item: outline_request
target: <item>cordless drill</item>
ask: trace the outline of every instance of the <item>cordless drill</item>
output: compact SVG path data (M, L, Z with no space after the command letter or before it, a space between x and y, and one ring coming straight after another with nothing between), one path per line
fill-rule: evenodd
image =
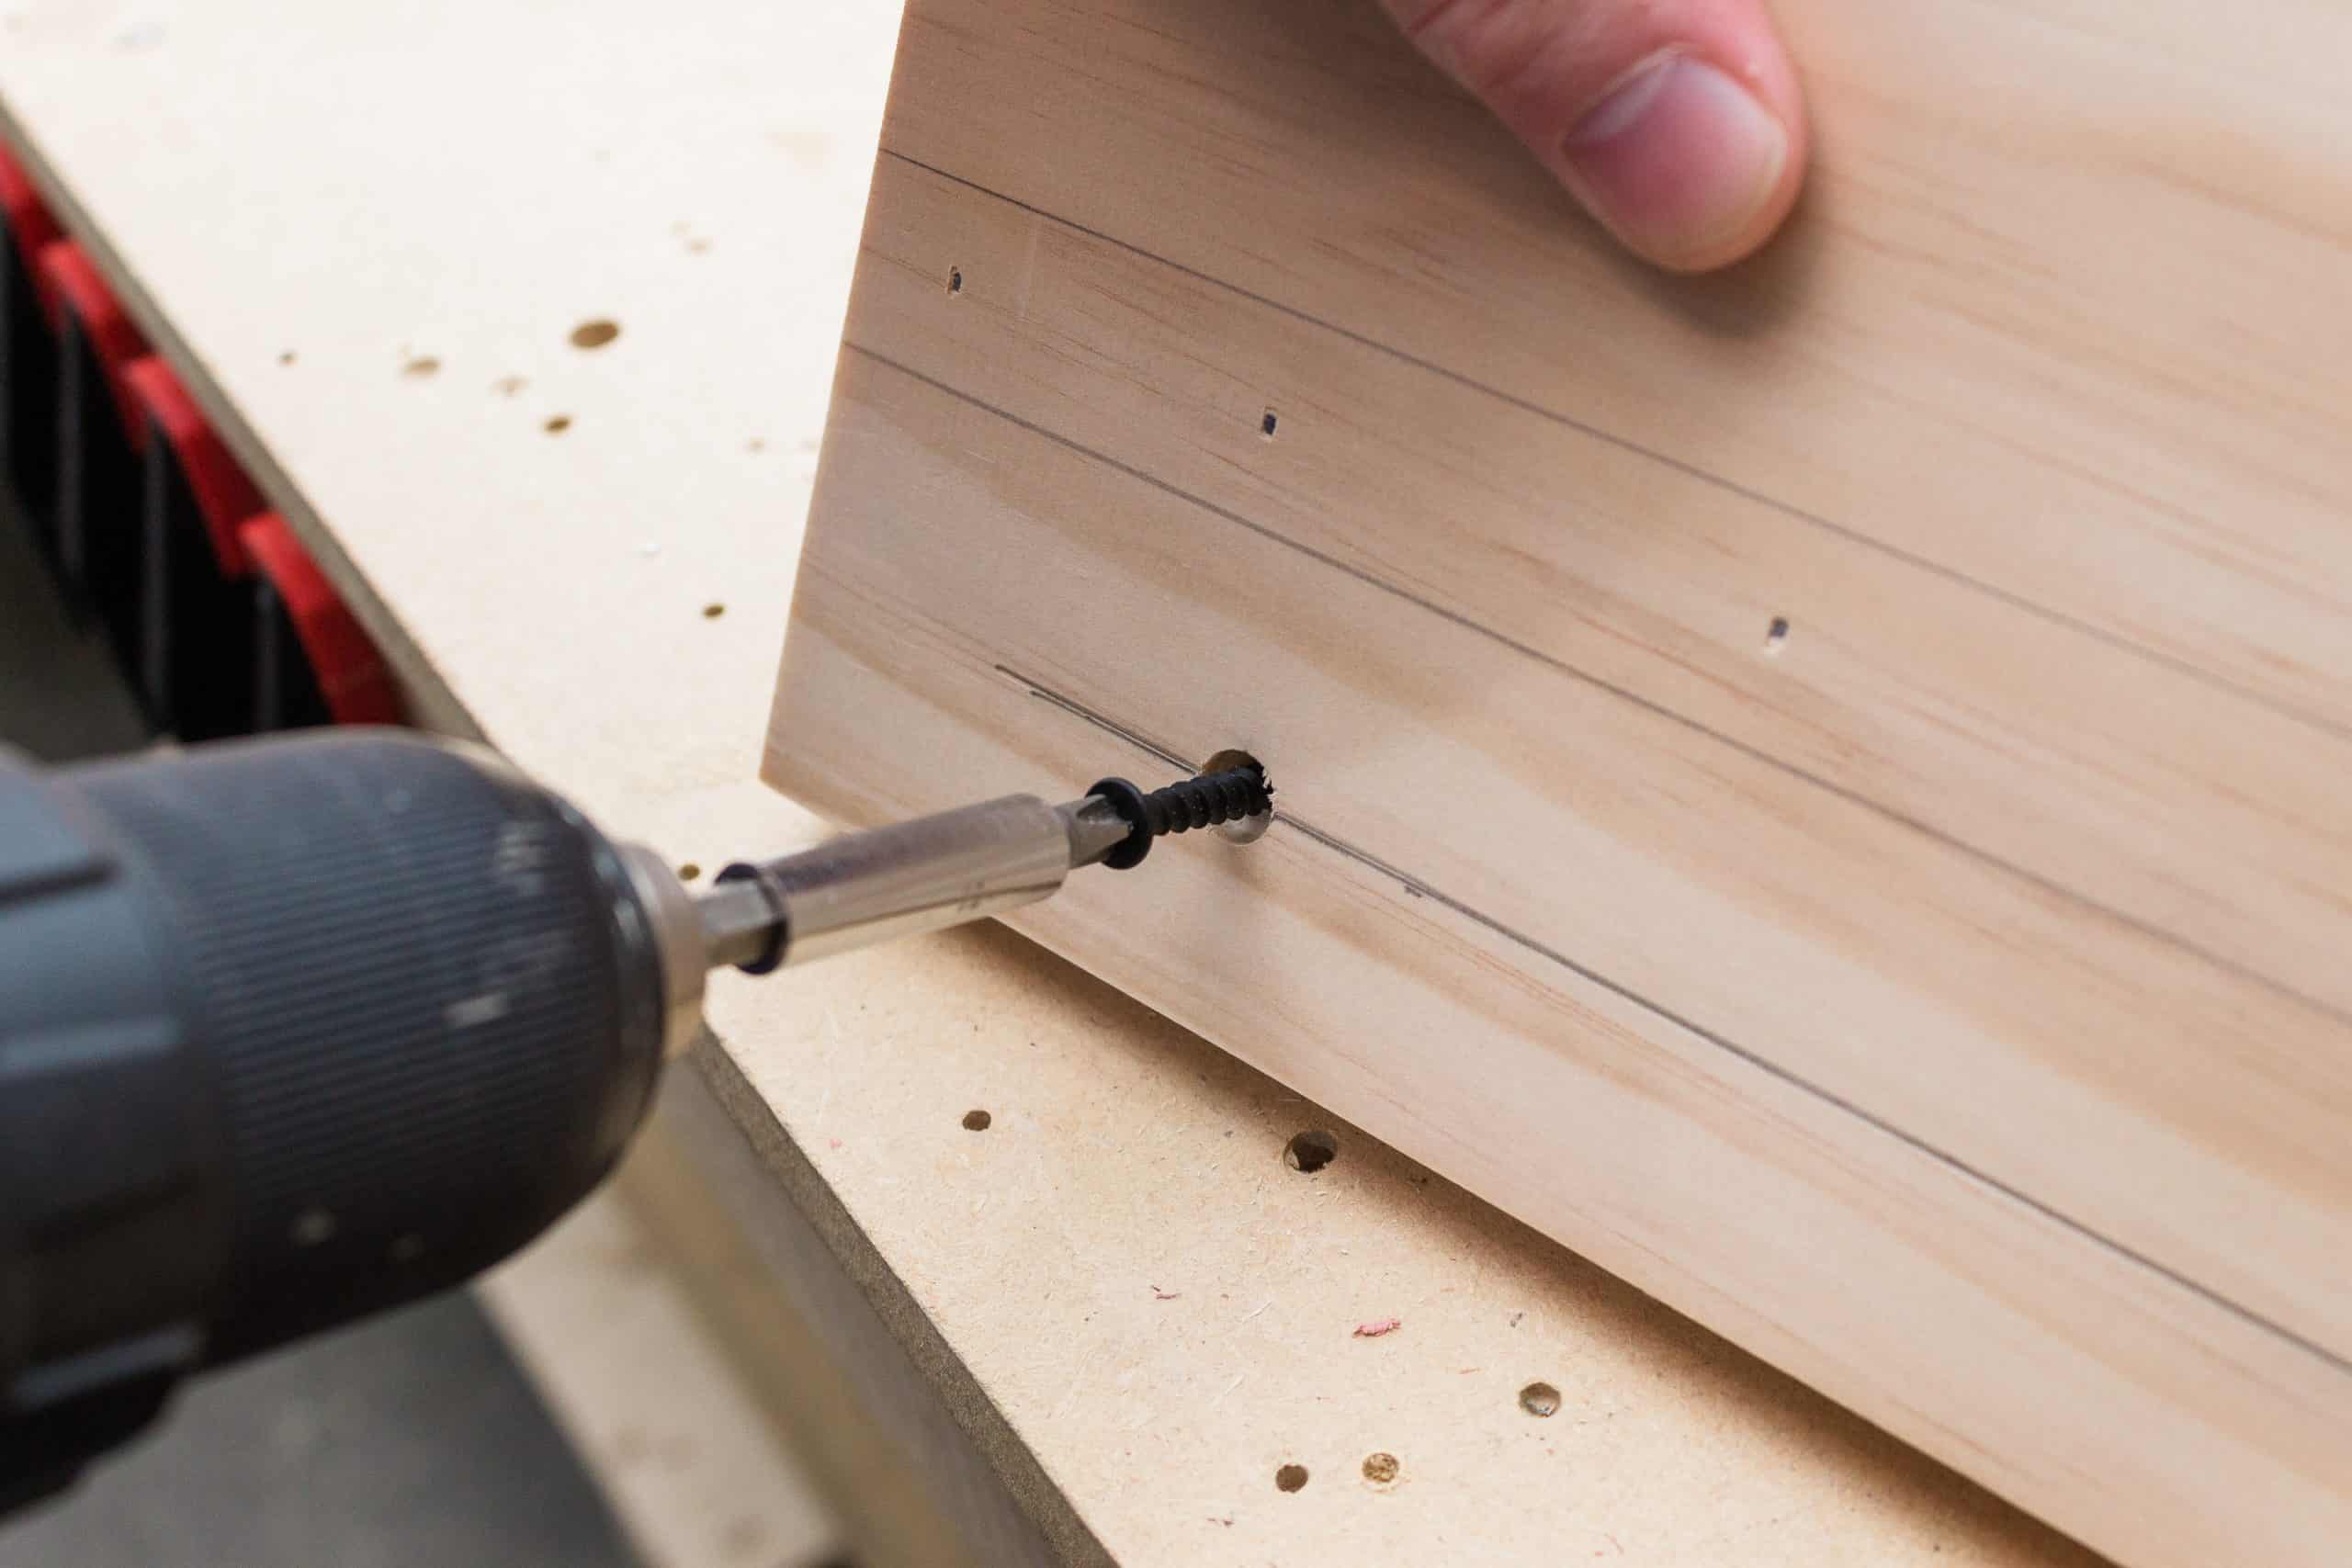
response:
M889 938L979 919L1050 896L1081 865L1135 866L1159 834L1214 826L1245 840L1272 820L1271 791L1254 761L1148 792L1113 778L1064 806L1021 795L831 841L780 860L734 864L695 893L650 849L611 841L567 803L482 749L393 730L333 730L40 772L0 751L0 1508L46 1495L152 1420L184 1377L461 1282L532 1238L597 1185L644 1120L662 1064L697 1035L706 971L726 964L757 974Z

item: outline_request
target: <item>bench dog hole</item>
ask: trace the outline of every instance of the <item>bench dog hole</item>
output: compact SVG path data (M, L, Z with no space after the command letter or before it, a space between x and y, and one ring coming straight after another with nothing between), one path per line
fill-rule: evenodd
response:
M1336 1157L1338 1151L1336 1140L1330 1133L1319 1130L1306 1130L1295 1134L1286 1144L1283 1162L1291 1168L1299 1172L1312 1174L1329 1166Z

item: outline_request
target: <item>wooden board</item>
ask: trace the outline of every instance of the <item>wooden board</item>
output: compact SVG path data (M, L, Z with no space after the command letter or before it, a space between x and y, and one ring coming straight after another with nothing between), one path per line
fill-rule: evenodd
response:
M1283 816L1263 844L1171 849L1136 883L1086 877L1021 928L2091 1542L2138 1562L2321 1561L2352 1535L2352 836L2340 783L2352 775L2352 459L2342 421L2352 401L2352 120L2333 81L2352 18L2315 4L2225 37L2195 8L2035 5L1782 6L1823 142L1807 208L1761 264L1720 279L1664 280L1618 259L1498 129L1352 3L915 0L902 40L780 688L765 776L839 819L865 823L1006 787L1065 791L1107 771L1160 781L1231 745L1268 763Z

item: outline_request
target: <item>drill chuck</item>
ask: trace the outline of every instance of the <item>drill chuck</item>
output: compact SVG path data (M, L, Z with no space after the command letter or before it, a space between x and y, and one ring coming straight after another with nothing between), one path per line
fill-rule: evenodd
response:
M702 967L662 948L691 914L661 908L662 885L563 803L485 753L386 730L236 744L40 773L0 761L0 1479L36 1490L68 1479L83 1459L146 1421L182 1375L460 1281L530 1239L603 1177L644 1115L681 1004L691 1027ZM664 994L688 967L692 998Z

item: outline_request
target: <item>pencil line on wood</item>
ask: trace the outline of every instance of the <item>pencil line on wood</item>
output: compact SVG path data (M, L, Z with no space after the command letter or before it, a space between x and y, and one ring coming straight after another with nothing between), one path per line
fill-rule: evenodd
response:
M1198 772L1197 764L1135 730L1119 724L1058 693L1010 666L1000 663L993 666L995 671L1025 687L1031 696L1059 708L1170 765L1189 773Z
M1875 536L1862 529L1811 511L1575 416L1481 381L1462 372L1147 249L884 145L879 153L1091 239L1349 341L1471 390L1612 446L1910 566L1984 594L2026 614L2153 662L2326 734L2352 739L2352 727L2238 682L2229 677Z
M847 338L842 346L1035 435L1043 438L1487 639L1553 671L1698 734L1793 779L2145 938L2200 961L2218 971L2352 1028L2352 1013L2231 957L2213 951L1896 808L1532 647L1375 574L985 400ZM1172 765L1191 770L1190 761L1136 735L1118 732ZM998 665L1001 671L1023 681L1046 700L1068 705L1035 682Z
M1320 846L1382 876L1653 1015L1659 1020L1846 1114L1964 1178L2094 1243L2342 1371L2352 1373L2352 1360L2280 1325L1871 1111L1863 1106L1518 930L1362 847L1279 807L1273 814L1274 826L1290 828ZM1000 663L993 668L1039 699L1157 759L1183 769L1193 765L1125 725Z

